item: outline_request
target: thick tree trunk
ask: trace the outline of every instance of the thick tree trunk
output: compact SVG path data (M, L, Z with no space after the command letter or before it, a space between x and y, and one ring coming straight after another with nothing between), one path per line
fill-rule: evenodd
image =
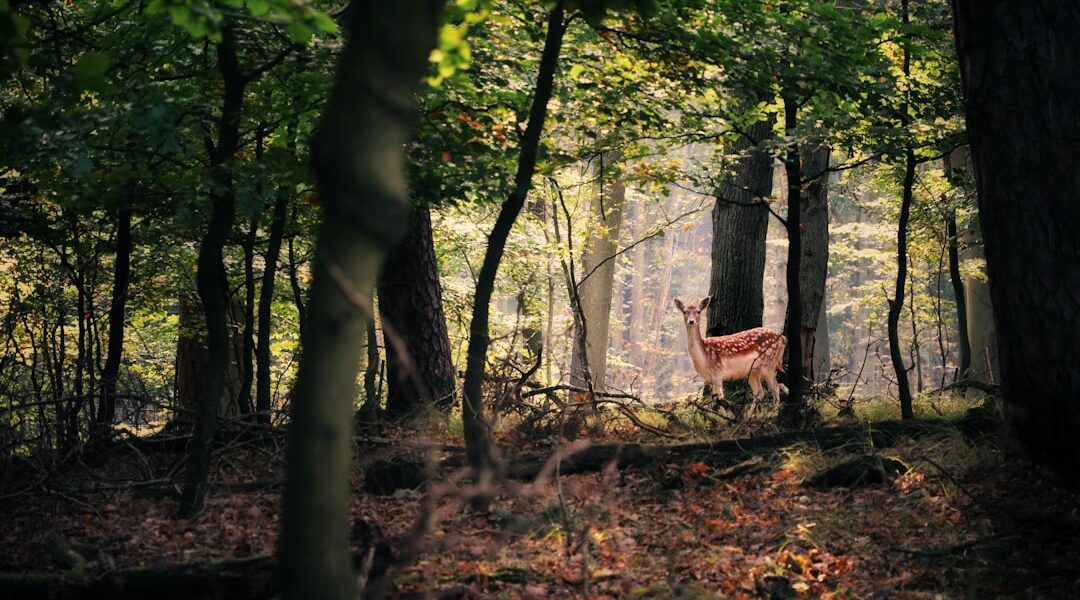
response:
M116 396L123 349L126 304L130 279L130 260L132 249L131 227L132 211L130 205L119 210L117 217L116 244L113 285L109 313L109 326L107 355L102 374L102 396L96 421L98 433L107 435L111 430L116 414Z
M243 101L244 83L237 57L236 34L231 25L222 28L222 41L217 45L218 65L224 84L223 104L216 148L212 158L215 184L212 211L207 230L200 245L198 261L197 286L207 322L207 356L193 435L188 452L184 486L179 511L181 518L189 518L201 511L206 493L210 462L210 444L217 426L219 408L226 384L226 374L229 358L229 338L227 322L226 274L223 263L223 250L235 219L235 198L231 174L224 163L237 149L239 141L240 113Z
M402 418L426 408L434 407L447 412L454 403L454 373L451 361L451 351L442 299L442 292L432 234L430 210L428 206L420 206L411 211L406 239L387 255L378 279L378 305L384 332L388 389L387 414L392 418ZM408 352L408 356L401 356L393 339L395 333Z
M803 325L801 337L803 369L807 378L815 380L822 374L816 372L813 358L817 351L818 337L818 325L822 318L828 269L829 248L828 175L830 148L826 145L820 145L802 151L802 173L805 178L813 178L802 195L800 221L802 228L801 244L800 285ZM827 336L827 330L822 333Z
M1042 0L1023 2L954 0L955 31L964 89L968 134L971 142L994 313L1000 345L1001 377L1009 432L1036 461L1053 466L1074 482L1080 481L1080 314L1080 175L1075 165L1080 164L1078 82L1080 47L1074 33L1080 29L1080 4Z
M793 143L787 150L784 163L787 179L788 209L786 227L788 238L788 259L786 271L786 285L788 294L785 330L789 332L801 332L803 325L801 286L802 231L801 222L802 169L800 151L797 144ZM779 421L792 424L799 420L803 407L803 356L801 335L787 335L788 361L787 367L788 379L788 396L782 399ZM798 115L798 101L786 94L783 98L785 114L785 133L790 138L794 138Z
M549 15L545 43L540 62L532 104L527 125L522 137L514 188L502 206L489 238L485 258L478 277L470 332L462 402L463 424L470 465L475 469L485 469L490 463L489 434L483 415L482 384L489 341L489 307L496 275L506 240L531 188L531 182L536 163L539 143L546 115L548 101L552 93L557 62L567 24L564 18L564 1L558 0Z
M277 266L284 233L288 196L281 194L275 200L267 249L262 276L258 302L258 337L256 351L256 402L257 420L265 424L270 423L272 405L271 390L271 351L272 307Z
M709 293L713 298L707 310L707 336L726 335L761 326L764 312L763 287L769 213L764 199L771 194L773 182L773 158L767 151L758 148L758 144L771 136L772 122L771 118L752 124L746 135L740 136L731 150L738 154L732 169L717 191L712 214L711 272Z
M324 211L316 247L310 303L310 319L303 332L303 353L293 400L287 457L288 477L283 502L282 528L279 540L282 598L343 600L358 595L349 544L350 457L353 401L356 396L356 376L365 342L376 276L384 255L405 233L408 216L407 190L403 170L403 150L412 129L416 93L439 27L442 3L430 0L402 0L389 3L361 3L350 8L347 37L330 100L314 142L315 169Z
M625 183L619 178L610 182L605 181L603 171L614 158L610 153L601 156L600 193L591 200L593 220L583 253L578 288L586 327L585 352L592 382L595 389L603 389L605 382L610 319L616 261L612 258L617 251L625 193ZM585 385L582 356L576 343L571 364L571 384L580 387ZM574 339L578 339L579 333L575 328Z

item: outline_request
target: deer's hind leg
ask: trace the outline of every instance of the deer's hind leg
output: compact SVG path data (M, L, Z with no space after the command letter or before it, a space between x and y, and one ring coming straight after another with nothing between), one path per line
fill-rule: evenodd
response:
M762 374L760 370L755 370L750 372L747 378L752 394L751 413L755 412L757 403L764 394L761 384L761 380Z
M776 376L776 370L769 370L762 373L762 377L765 381L773 397L775 406L779 409L780 401L780 391Z

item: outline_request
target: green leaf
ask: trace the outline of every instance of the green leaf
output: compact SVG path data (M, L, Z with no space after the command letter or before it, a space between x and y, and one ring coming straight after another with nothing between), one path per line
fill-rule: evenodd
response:
M303 23L295 22L286 27L286 32L289 38L294 42L300 44L307 44L311 39L314 33L310 26Z

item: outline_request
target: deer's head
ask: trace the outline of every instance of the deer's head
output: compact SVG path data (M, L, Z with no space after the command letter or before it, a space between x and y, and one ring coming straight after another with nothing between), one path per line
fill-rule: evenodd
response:
M698 302L686 305L678 298L674 298L674 303L678 310L682 312L685 325L689 326L694 325L698 322L701 312L707 308L711 300L711 296L707 296Z

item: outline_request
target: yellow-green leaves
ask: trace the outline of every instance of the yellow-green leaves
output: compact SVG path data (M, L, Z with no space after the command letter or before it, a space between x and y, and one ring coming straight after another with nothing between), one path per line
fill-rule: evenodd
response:
M471 62L471 51L466 38L470 27L485 20L490 14L491 0L456 0L445 11L446 21L440 29L437 47L432 50L429 60L435 65L435 73L428 78L429 85L437 86L457 72L468 69Z

